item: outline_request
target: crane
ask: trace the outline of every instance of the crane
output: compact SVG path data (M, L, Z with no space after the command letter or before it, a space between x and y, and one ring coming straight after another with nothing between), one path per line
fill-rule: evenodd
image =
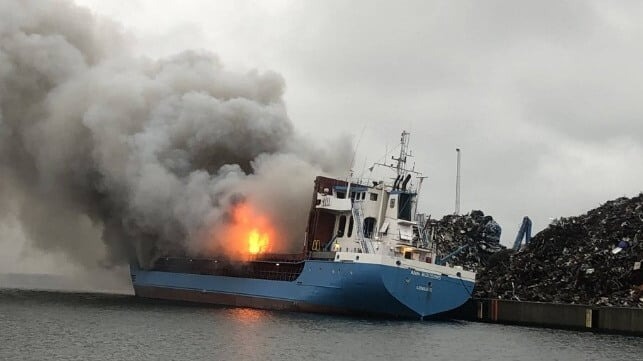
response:
M521 226L518 232L513 246L513 250L518 251L521 246L524 237L525 243L523 244L527 245L530 242L531 238L532 223L528 216L524 216Z

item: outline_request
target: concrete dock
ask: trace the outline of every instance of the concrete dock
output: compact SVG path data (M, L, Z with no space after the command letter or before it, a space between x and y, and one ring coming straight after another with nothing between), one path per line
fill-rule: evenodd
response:
M613 307L600 307L585 305L560 304L536 302L529 302L494 299L471 299L461 307L445 315L451 318L482 322L535 326L552 328L569 329L628 334L632 335L643 336L643 309L637 308Z

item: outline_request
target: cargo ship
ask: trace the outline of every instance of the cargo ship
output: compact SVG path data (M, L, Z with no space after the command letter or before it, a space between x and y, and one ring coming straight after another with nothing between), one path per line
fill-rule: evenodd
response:
M475 274L456 265L449 265L437 257L427 217L417 212L418 199L424 177L413 169L407 169L409 133L402 131L399 156L391 157L395 162L388 164L374 164L394 171L390 181L357 181L349 177L345 180L319 176L315 180L311 205L302 253L293 254L274 254L257 252L253 257L242 261L225 258L204 258L170 255L159 258L148 267L141 267L135 263L130 264L132 284L137 297L172 300L266 309L423 319L457 308L470 298L475 283Z

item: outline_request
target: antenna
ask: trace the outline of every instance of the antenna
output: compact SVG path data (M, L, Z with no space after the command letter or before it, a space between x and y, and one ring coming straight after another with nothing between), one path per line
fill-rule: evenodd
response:
M388 156L388 146L387 149L387 153L384 157L384 163L376 162L368 170L372 172L375 166L380 166L396 170L397 178L400 178L406 175L413 174L421 177L421 173L415 170L415 162L412 169L406 169L407 158L414 157L408 149L409 145L410 133L406 131L401 132L400 144L400 152L398 157L392 156L391 155L391 159L397 162L396 164L392 163L386 164Z
M406 171L405 167L406 165L406 158L411 154L408 154L408 146L410 134L409 132L403 131L401 135L400 146L400 154L398 158L392 157L392 161L393 160L397 161L396 169L397 171L397 175L403 175L404 171Z
M353 172L353 168L359 145L362 139L362 137L366 128L366 124L365 124L362 129L360 136L353 152L353 154L351 158L350 165L349 173L347 179L347 188L346 195L347 193L347 198L350 198L351 182L352 182Z
M461 158L461 153L460 148L456 148L457 158L456 184L456 191L455 206L455 210L454 214L457 215L461 214L460 213L460 180Z

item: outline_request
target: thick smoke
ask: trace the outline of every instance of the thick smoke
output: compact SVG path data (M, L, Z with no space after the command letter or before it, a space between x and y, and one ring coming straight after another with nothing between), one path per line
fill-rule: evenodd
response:
M223 227L229 219L230 205L244 199L273 220L282 240L272 251L292 252L301 251L314 174L342 172L348 166L345 155L350 153L350 142L344 138L331 145L315 147L297 135L287 115L283 100L284 79L273 72L238 74L227 71L212 53L189 51L159 60L135 58L127 54L129 43L118 26L94 17L86 10L65 1L0 0L0 223L9 218L17 219L30 242L40 249L65 252L76 262L88 265L126 263L135 255L148 257L170 251L202 252L215 242L228 242L212 232L212 227Z

